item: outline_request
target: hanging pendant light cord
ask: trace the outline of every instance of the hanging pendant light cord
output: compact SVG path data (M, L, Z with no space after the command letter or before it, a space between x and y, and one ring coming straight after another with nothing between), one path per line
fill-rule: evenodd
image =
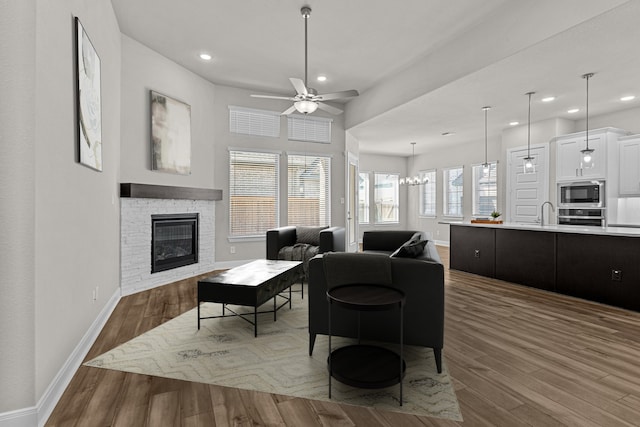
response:
M488 164L487 157L488 157L487 152L487 139L488 141L487 132L487 118L488 110L491 108L489 107L484 107L485 115L485 166L489 165Z
M589 78L593 76L593 73L589 73L591 74L586 74L583 76L586 80L586 150L589 150Z
M308 67L308 41L307 28L308 20L310 13L310 8L308 12L303 14L304 18L305 26L305 72L304 81L305 87L308 87L307 77L308 73L307 71Z
M530 157L530 130L531 110L531 97L534 92L529 92L527 95L529 96L528 113L528 150L527 157L531 158Z

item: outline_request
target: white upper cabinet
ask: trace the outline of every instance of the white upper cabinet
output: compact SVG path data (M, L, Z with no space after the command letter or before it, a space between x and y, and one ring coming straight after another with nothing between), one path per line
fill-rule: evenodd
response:
M556 142L557 156L557 166L556 177L557 181L573 181L585 179L606 179L607 152L606 147L606 138L604 134L594 134L590 131L589 136L589 148L594 149L593 156L592 167L586 169L583 164L581 150L586 149L586 137L584 133L579 136L575 135L557 138Z
M640 196L640 135L633 135L626 137L620 138L619 143L619 196Z
M611 175L614 174L617 181L617 165L618 161L617 146L618 138L628 133L617 128L604 128L589 131L589 148L594 150L593 154L592 167L584 167L581 150L586 149L586 132L582 132L556 137L556 182L578 181L594 179L610 181L615 178Z

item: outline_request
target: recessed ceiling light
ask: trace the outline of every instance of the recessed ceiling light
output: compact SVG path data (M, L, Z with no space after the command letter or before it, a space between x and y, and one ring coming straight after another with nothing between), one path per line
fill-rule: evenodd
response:
M511 126L515 126L519 124L519 122L517 121L511 121L513 122L509 122L510 127Z
M620 98L621 101L630 101L636 98L635 97L634 95L628 95L630 96L625 96Z
M202 60L209 61L213 58L212 57L210 54L206 53L201 53L199 56Z
M550 96L548 97L542 98L542 102L550 102L556 99L555 98L554 96Z
M327 77L323 75L319 75L317 78L317 81L320 82L325 82L327 79Z
M450 136L456 134L453 132L444 132L440 135L445 136Z
M576 113L580 111L580 109L576 108L571 109L567 110L567 113L574 114L572 113Z

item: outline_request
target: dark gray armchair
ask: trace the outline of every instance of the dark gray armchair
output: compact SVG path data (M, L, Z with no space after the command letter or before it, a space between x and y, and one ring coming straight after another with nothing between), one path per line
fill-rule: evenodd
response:
M304 274L300 279L308 282L308 262L315 255L327 252L344 252L345 248L345 227L307 227L285 226L268 230L266 236L266 258L273 260L294 260L303 262L303 270ZM304 298L304 291L302 295Z

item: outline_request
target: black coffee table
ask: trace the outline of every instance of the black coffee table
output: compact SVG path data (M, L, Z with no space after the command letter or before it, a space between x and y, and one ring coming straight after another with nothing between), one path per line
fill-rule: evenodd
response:
M247 264L233 268L216 275L198 281L197 303L198 325L199 330L201 319L206 319L237 316L254 325L254 336L257 336L257 315L261 313L273 313L276 322L276 312L288 302L291 309L291 286L299 276L303 262L293 261L265 260L257 260ZM213 302L222 304L222 316L216 316L200 317L200 302ZM227 304L254 307L253 313L239 313L227 307ZM273 297L273 310L263 311L258 312L258 308ZM278 295L285 300L281 305L277 307L276 299ZM289 287L289 296L280 295ZM225 309L233 314L225 315ZM249 317L253 316L253 322Z
M328 309L329 355L328 359L329 381L329 398L331 398L331 381L332 377L347 385L363 388L384 388L399 383L399 401L401 407L403 402L403 393L402 382L406 368L403 356L403 311L406 298L402 291L387 286L364 284L351 284L333 287L327 291ZM360 332L358 329L358 344L346 346L333 350L331 346L332 337L331 328L332 306L341 307L348 310L363 311L374 311L399 310L399 354L381 346L361 344L359 337ZM358 327L361 319L358 318Z

